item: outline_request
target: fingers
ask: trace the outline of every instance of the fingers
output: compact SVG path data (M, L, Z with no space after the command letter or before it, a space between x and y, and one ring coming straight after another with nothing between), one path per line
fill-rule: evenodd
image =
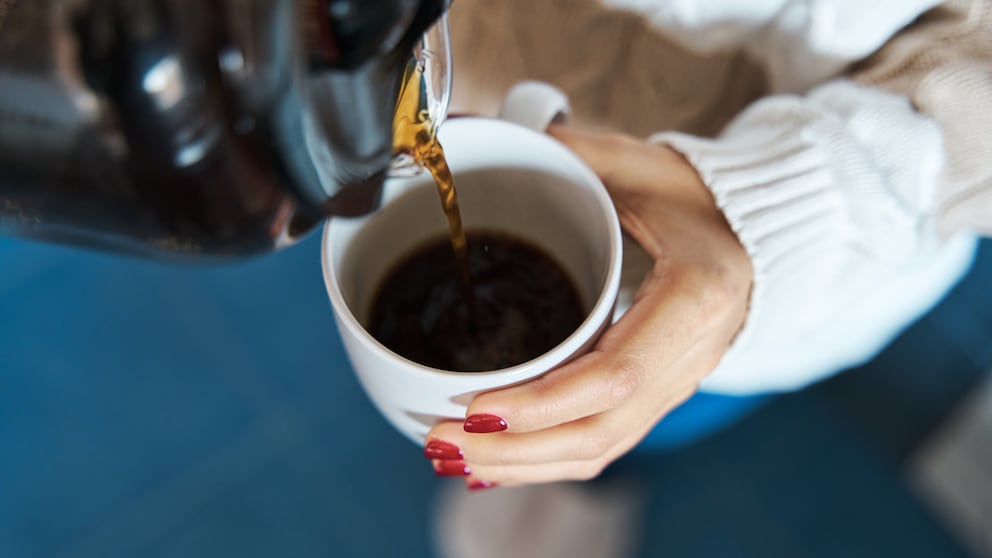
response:
M507 485L590 478L638 443L662 417L694 393L700 379L716 366L739 320L715 319L733 305L698 290L706 281L690 273L675 270L647 280L644 295L612 329L608 330L593 353L546 375L542 380L480 395L470 404L469 413L504 416L505 430L483 434L467 432L463 423L449 422L437 425L428 435L428 447L448 451L431 454L438 474L466 476L471 480ZM626 363L627 372L617 372L614 363Z
M510 466L572 461L609 461L625 453L652 427L666 410L680 403L680 398L658 398L644 397L640 403L556 427L527 433L472 434L464 432L455 421L438 424L430 433L428 445L449 444L457 448L460 455L453 454L433 456L462 459L473 466Z
M662 417L695 393L696 385L691 381L674 382L658 373L624 405L610 411L546 429L523 433L506 432L479 434L465 432L460 423L451 421L438 424L429 432L427 457L464 460L474 466L502 466L529 465L550 462L611 460L623 454L645 435ZM715 364L715 358L706 358L714 347L703 344L688 353L676 363L681 378L698 377L696 373L701 370L707 370Z
M610 463L631 449L650 430L650 425L637 429L621 432L615 439L609 435L609 427L602 430L591 424L570 425L527 434L468 434L460 430L456 422L433 429L428 438L436 443L442 442L459 448L462 458L432 460L436 473L445 476L465 476L469 482L478 481L506 486L564 480L587 480L596 476Z
M594 351L538 379L512 387L482 394L470 402L468 417L488 415L502 418L509 433L533 432L599 414L623 405L655 376L664 375L672 391L684 390L698 380L667 373L676 359L685 354L731 305L726 304L720 292L708 292L707 282L691 269L658 268L645 282L635 303L625 315L604 334Z
M480 466L498 466L531 465L564 461L591 461L610 456L615 452L619 453L622 449L616 446L631 433L629 427L623 424L623 417L610 417L604 414L552 428L524 434L509 433L483 434L466 433L457 422L442 423L430 431L429 440L438 442L427 444L432 447L442 442L457 447L463 460L475 467ZM456 454L440 455L435 457L457 458Z
M476 416L493 415L503 418L509 431L516 433L530 432L573 421L603 412L621 405L640 387L649 373L647 364L632 357L620 357L599 351L594 351L567 365L551 372L542 377L515 387L480 395L470 404L468 412L469 420ZM483 432L468 426L468 431Z
M470 488L480 483L506 486L563 480L585 480L595 477L608 465L634 447L651 429L661 417L689 397L688 392L674 398L656 397L657 389L641 391L635 400L621 408L589 418L552 428L524 434L506 432L491 434L467 434L457 422L440 423L429 433L425 456L432 457L435 472L443 476L466 476Z
M563 125L553 125L548 128L548 133L563 143L573 151L592 168L608 187L620 186L631 187L648 185L646 181L637 180L634 184L629 175L636 173L638 179L651 173L639 172L650 158L645 156L654 147L637 140L630 136L619 134L598 134Z

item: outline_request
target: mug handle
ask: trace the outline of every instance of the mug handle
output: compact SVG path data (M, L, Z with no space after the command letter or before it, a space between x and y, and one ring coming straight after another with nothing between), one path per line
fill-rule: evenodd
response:
M567 122L570 111L570 107L567 96L559 89L545 82L533 81L523 81L513 86L504 99L498 114L498 118L544 133L549 125Z

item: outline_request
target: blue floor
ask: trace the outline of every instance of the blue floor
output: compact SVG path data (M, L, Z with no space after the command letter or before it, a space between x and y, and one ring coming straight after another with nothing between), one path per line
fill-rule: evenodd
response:
M0 558L246 557L430 557L428 504L437 482L417 449L396 434L372 408L353 378L336 335L320 272L318 238L312 237L298 247L263 259L217 267L176 267L0 238ZM904 463L953 405L992 363L992 244L985 244L973 272L945 301L869 365L799 393L778 398L732 429L680 453L626 459L609 473L641 484L650 498L644 555L721 557L964 556L905 487Z

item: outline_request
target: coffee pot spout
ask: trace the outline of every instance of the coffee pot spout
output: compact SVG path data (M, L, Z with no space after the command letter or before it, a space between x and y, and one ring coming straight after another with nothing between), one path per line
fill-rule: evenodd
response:
M308 66L301 91L304 96L301 121L284 123L292 133L301 134L306 150L300 162L302 175L311 170L317 175L301 184L314 187L302 195L324 215L353 216L364 214L377 209L382 184L394 160L393 119L398 94L407 64L416 63L423 65L422 81L429 118L437 125L445 116L450 95L451 68L446 16L427 11L413 16L422 19L437 19L427 32L400 38L397 47L389 46L388 32L383 39L344 37L332 31L338 42L349 44L384 44L380 51L352 56L321 46L320 32L310 33L307 45ZM360 11L370 9L367 2L355 2L349 19L367 22L382 14L361 15ZM338 20L338 27L353 29L361 26ZM420 31L424 25L414 21L408 28ZM366 23L365 27L376 30L382 27ZM383 54L381 50L390 48L394 51Z

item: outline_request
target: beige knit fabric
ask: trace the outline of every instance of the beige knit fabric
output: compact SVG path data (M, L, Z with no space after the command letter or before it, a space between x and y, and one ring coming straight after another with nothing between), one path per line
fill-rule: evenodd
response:
M765 92L764 73L741 53L723 53L707 57L685 51L646 23L639 14L606 7L595 0L463 0L454 2L450 12L454 63L453 110L494 115L504 94L515 82L533 78L555 84L569 95L574 110L574 122L644 136L662 130L676 130L712 137L736 114Z
M596 0L463 0L453 4L451 18L455 73L453 110L494 114L503 95L517 80L538 79L557 85L571 97L577 123L644 136L664 129L711 137L747 105L767 92L763 70L739 51L700 56L676 45L636 14L604 6ZM850 78L908 96L919 110L933 118L944 132L948 166L938 192L936 207L945 234L965 227L992 235L992 0L954 0L926 14L871 57L851 68Z
M925 15L894 38L878 52L853 68L852 78L910 98L917 109L934 119L943 130L947 164L938 192L935 211L939 214L941 228L946 234L964 228L992 236L992 0L953 0Z

